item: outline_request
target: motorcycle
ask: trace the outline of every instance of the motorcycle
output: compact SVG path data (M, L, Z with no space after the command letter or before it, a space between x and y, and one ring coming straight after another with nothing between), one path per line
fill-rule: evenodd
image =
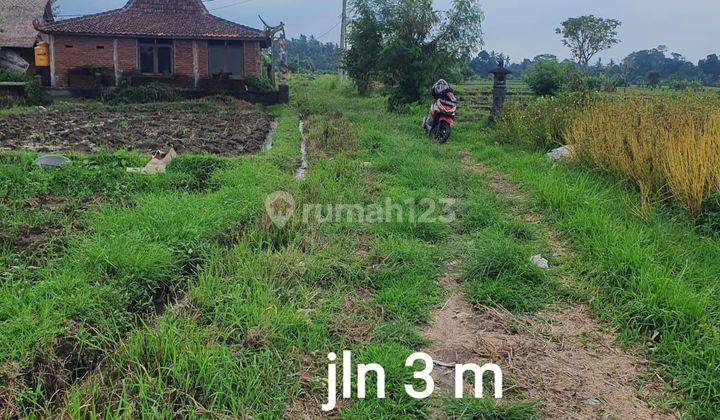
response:
M433 86L432 91L433 97L435 101L431 107L429 114L423 121L423 127L429 137L433 138L441 144L447 142L451 134L451 128L454 124L456 114L458 105L452 89L446 81L441 79Z

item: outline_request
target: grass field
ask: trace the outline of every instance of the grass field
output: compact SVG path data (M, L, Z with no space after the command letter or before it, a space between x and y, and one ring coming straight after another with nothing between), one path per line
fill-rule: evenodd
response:
M56 171L31 170L32 153L0 152L0 210L4 230L0 260L0 409L3 416L138 417L316 418L326 395L326 353L352 350L357 363L378 363L386 367L388 398L341 402L338 414L344 418L532 418L549 416L546 406L509 381L505 402L452 400L439 394L428 400L413 400L403 392L403 383L412 383L412 370L403 368L406 356L429 344L422 332L449 294L437 281L448 262L457 261L462 279L461 290L478 311L484 307L505 308L515 317L531 317L549 307L589 303L595 316L628 348L648 353L648 373L657 371L673 390L647 400L656 410L686 413L699 419L720 415L719 337L716 289L720 275L718 240L699 236L687 216L653 205L646 220L635 215L642 198L627 184L583 169L548 163L542 154L493 144L482 107L465 107L449 145L435 145L423 136L418 124L425 107L415 107L406 114L387 114L384 97L357 98L352 87L325 76L316 81L294 80L292 106L277 106L268 110L279 122L271 150L228 159L207 155L184 155L164 174L149 178L125 173L124 166L144 164L142 155L127 152L72 156L78 164ZM303 204L382 204L389 200L409 215L411 203L421 203L421 211L451 211L457 218L420 223L411 219L369 223L356 220L302 221ZM551 259L552 271L541 271L528 261L533 254L551 255L551 244L535 223L515 219L518 201L498 193L491 175L462 167L461 156L503 173L528 198L523 210L544 215L544 223L561 235L576 256L569 262ZM265 198L276 190L291 193L297 204L295 217L279 228L266 215ZM300 159L298 123L304 119L310 164L305 182L292 178ZM459 86L468 98L484 95L487 86L475 83ZM36 243L16 243L27 232L38 232ZM432 208L447 197L458 201L449 208ZM518 84L518 96L528 93Z

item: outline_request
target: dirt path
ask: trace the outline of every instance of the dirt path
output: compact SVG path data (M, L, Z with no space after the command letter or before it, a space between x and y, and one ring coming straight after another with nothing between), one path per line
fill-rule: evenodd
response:
M423 350L441 364L436 367L436 387L451 396L454 385L454 372L446 366L456 363L496 363L504 370L506 391L520 391L523 400L540 400L541 417L546 418L600 419L611 418L657 419L674 418L650 407L638 397L642 385L638 378L644 360L617 348L613 335L603 329L594 321L585 305L562 306L556 305L532 315L519 317L501 309L484 307L475 309L460 291L458 262L454 261L444 265L444 275L439 282L449 293L449 297L442 307L433 312L433 323L422 332L433 344ZM542 216L523 212L526 197L501 174L489 171L480 164L473 163L464 155L460 165L465 170L482 173L490 178L489 186L511 201L519 219L532 223L541 223ZM557 259L568 258L571 254L554 233L546 229L545 236Z

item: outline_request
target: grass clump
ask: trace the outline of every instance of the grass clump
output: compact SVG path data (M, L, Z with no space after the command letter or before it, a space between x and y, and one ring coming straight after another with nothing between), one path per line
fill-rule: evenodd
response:
M650 199L672 197L691 214L699 216L707 199L720 190L720 107L712 100L702 95L684 94L678 95L606 97L596 101L577 115L564 133L564 139L575 147L580 161L592 167L616 173L629 178L639 188L645 208Z
M128 104L140 104L156 102L172 102L180 99L180 95L176 89L166 84L158 83L151 83L146 85L136 86L130 86L126 85L118 88L109 93L103 100L111 105Z
M516 239L500 231L491 230L484 232L468 259L469 263L466 267L464 277L469 298L475 305L492 306L500 306L514 313L520 313L538 310L550 302L555 295L554 286L544 271L532 264L530 260L532 252L529 248L518 243Z
M485 398L483 399L463 399L459 400L453 399L446 400L443 408L449 419L456 420L529 420L538 418L538 411L537 403L531 402L523 402L505 403L492 401L491 399Z
M505 107L496 125L495 140L501 143L514 144L527 148L547 151L565 144L563 135L572 121L577 112L590 102L594 95L581 93L567 93L554 97L543 97L533 100L526 105L518 102L509 102Z

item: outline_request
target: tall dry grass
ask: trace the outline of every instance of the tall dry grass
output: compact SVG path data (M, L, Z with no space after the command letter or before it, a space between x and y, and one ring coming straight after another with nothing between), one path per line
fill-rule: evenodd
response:
M597 99L577 114L564 133L565 142L576 147L576 156L580 161L600 169L619 173L628 177L638 186L646 205L650 200L672 196L691 214L696 215L702 212L703 204L714 193L720 190L720 107L715 99L699 94L649 96L610 96Z

